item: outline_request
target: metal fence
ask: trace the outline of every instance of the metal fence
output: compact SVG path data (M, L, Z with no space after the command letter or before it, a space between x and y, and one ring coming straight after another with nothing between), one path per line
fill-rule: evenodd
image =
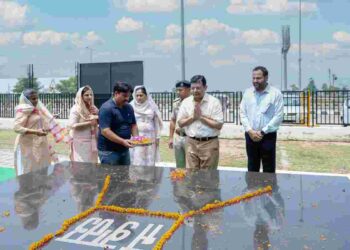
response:
M334 125L346 125L350 124L350 91L318 91L314 92L300 91L283 91L284 101L284 123L297 124L312 126L325 124ZM208 92L220 100L222 105L224 116L224 122L229 123L240 124L239 113L239 107L242 97L242 92ZM40 99L52 113L59 113L61 119L67 119L69 115L69 111L74 103L75 94L52 94L40 93ZM169 121L173 110L173 103L176 98L176 94L172 92L152 92L152 96L160 110L164 121ZM14 109L18 102L20 94L0 94L0 117L5 117L9 118L14 117ZM95 102L99 106L111 96L109 95L102 96L95 95Z
M50 94L44 93L39 93L40 100L45 104L49 111L55 114L60 114L60 119L68 119L69 115L70 108L73 106L74 102L75 94L66 94L48 93ZM15 107L18 105L19 101L20 94L0 94L0 117L9 118L14 117L15 111Z
M350 122L349 118L350 110L350 91L318 91L313 93L314 105L315 105L314 109L314 120L313 120L315 124L339 124L348 125Z
M17 105L18 105L20 94L0 94L0 117L6 118L10 118L14 117L14 110Z
M285 123L300 124L306 124L308 117L308 101L309 101L307 92L301 91L284 91L283 93L284 111L284 118L283 122Z
M207 92L219 99L222 105L224 116L224 121L227 123L234 123L239 124L239 108L240 102L242 98L242 92ZM175 93L171 92L152 92L151 95L155 102L158 106L162 114L163 121L170 121L171 115L173 109L172 105L175 99L177 98Z

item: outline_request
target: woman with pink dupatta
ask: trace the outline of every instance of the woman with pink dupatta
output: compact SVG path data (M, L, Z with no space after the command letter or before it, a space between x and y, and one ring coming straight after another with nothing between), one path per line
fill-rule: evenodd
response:
M131 104L134 110L138 128L140 136L144 136L152 139L154 143L148 146L136 146L130 150L131 156L131 164L137 166L154 166L156 162L160 162L159 145L161 131L163 124L160 111L158 107L155 103L151 96L143 85L134 87L133 97L133 101L129 104Z
M17 176L49 166L54 158L54 151L50 146L47 139L47 135L50 130L49 127L53 120L54 122L54 117L39 100L37 91L33 89L27 89L20 96L19 104L15 109L15 113L14 130L18 135L15 142L15 147L14 164Z
M84 86L79 89L76 95L75 101L75 105L71 108L68 125L70 129L70 134L72 138L71 150L70 157L71 161L84 162L98 163L97 138L98 112L97 108L94 104L94 97L93 92L90 86Z

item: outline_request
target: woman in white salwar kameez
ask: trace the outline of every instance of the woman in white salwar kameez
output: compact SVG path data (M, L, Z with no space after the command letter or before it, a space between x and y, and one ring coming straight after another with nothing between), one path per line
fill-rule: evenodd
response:
M150 138L154 143L148 146L137 146L130 151L131 155L131 161L132 165L143 166L154 166L156 162L160 162L159 145L161 131L163 124L161 116L159 109L148 92L144 86L136 86L133 93L133 100L131 104L134 110L138 128L139 136L144 136Z

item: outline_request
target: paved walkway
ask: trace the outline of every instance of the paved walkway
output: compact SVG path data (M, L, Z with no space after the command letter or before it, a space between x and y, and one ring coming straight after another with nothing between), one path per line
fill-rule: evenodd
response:
M8 167L13 168L13 151L11 150L7 150L4 149L0 150L0 167ZM309 172L291 171L281 170L277 170L277 173L294 174L312 175L325 176L341 176L346 177L350 179L350 174L346 175L342 174L324 173ZM246 168L242 168L228 167L219 166L218 168L219 170L234 171L246 171ZM157 166L162 167L176 167L175 163L171 162L161 162L157 164ZM64 155L58 155L59 159L59 161L67 161L69 160L68 156Z
M315 141L331 141L350 142L350 128L339 125L335 126L324 125L324 126L311 127L292 125L283 124L280 128L278 132L278 140L292 140ZM242 126L237 125L228 123L225 123L222 129L220 134L220 138L235 139L244 139L244 132ZM0 129L13 129L13 118L0 118ZM161 132L162 136L169 136L169 122L163 122L163 128ZM67 120L58 120L62 126L66 126Z
M0 167L4 167L13 168L14 166L14 155L13 150L5 149L0 149ZM69 157L65 155L60 155L60 154L58 155L59 161L65 161L69 160Z

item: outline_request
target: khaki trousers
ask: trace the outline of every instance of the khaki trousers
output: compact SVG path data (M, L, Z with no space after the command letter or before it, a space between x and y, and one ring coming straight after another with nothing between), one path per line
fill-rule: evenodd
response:
M213 168L217 168L219 160L219 139L217 138L206 141L198 141L187 136L186 140L187 144L186 161L186 167L192 169Z

